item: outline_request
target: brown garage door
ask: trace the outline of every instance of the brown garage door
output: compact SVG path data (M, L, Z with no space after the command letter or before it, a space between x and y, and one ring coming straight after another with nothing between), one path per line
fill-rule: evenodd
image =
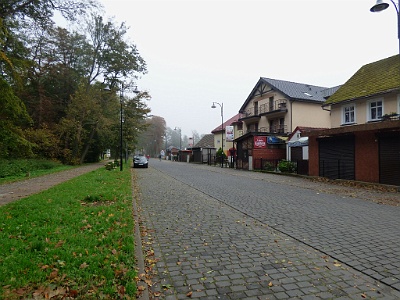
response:
M332 137L319 139L319 172L320 176L332 179L342 179L355 180L355 156L354 135L346 136Z
M379 138L379 165L380 183L400 186L400 132L395 134L385 135L381 135Z

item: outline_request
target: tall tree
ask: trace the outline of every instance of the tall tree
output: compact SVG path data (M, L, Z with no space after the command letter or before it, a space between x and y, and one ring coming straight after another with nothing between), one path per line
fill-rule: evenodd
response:
M85 37L76 33L70 33L65 29L58 27L50 27L45 29L35 26L30 31L30 36L29 41L32 50L30 57L33 64L24 77L25 84L25 88L21 96L24 100L37 128L48 127L52 128L64 116L72 94L76 91L78 85L85 72L85 64L81 62L85 59L85 52L88 48Z
M70 20L74 20L79 15L84 13L88 9L92 7L96 4L96 1L90 0L80 1L82 0L16 0L6 1L2 0L0 3L0 18L3 19L30 18L39 21L46 21L52 17L55 11L59 11L64 17Z
M101 99L101 91L97 88L89 86L89 87L84 83L82 83L72 98L66 113L66 117L61 120L59 128L62 139L64 142L64 151L69 154L66 158L68 163L79 164L83 162L95 134L98 129L103 117L102 110L104 107L100 101Z
M146 152L144 153L154 157L158 156L159 152L164 148L166 129L166 123L163 117L157 116L153 116L146 120L147 125L147 129L141 134L138 146L139 149L142 149Z
M134 97L125 97L123 104L123 133L125 149L125 153L128 154L134 151L138 143L139 135L143 132L147 130L149 124L145 122L147 115L151 111L146 104L145 101L150 99L150 95L146 92L140 92Z
M23 103L19 98L15 96L10 86L4 80L0 78L0 93L1 97L0 106L0 158L19 157L23 156L28 157L32 156L32 144L25 139L22 129L25 126L29 125L30 119Z
M96 15L92 15L92 19L87 21L87 31L90 38L90 43L92 47L92 52L87 76L89 84L103 76L105 82L112 88L121 84L125 78L134 78L141 73L146 73L147 69L145 62L137 50L135 45L129 42L125 39L127 31L125 24L116 25L110 20L105 22L102 16Z
M14 0L8 1L2 0L0 3L0 69L1 119L0 131L1 141L2 155L13 156L19 155L24 156L31 154L31 145L25 138L23 129L26 124L31 122L25 106L17 95L21 95L24 88L21 76L27 73L28 68L32 63L28 57L29 51L26 45L28 35L24 32L30 25L39 23L43 26L51 23L50 19L53 15L54 11L58 11L67 18L72 19L94 4L92 0L85 1L75 0Z

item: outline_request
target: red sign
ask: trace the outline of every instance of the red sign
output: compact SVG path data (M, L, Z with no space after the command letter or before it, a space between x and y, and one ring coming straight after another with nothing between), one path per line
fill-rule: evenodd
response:
M254 139L254 146L255 150L257 148L266 148L267 141L267 137L265 136L255 136Z

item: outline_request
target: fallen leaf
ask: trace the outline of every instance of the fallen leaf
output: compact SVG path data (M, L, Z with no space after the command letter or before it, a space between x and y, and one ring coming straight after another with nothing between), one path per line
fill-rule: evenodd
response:
M339 267L342 265L339 263L335 263L334 266Z
M49 279L53 279L57 277L58 275L58 269L55 269L50 273L49 278Z
M273 286L273 283L271 282L269 282L268 286L271 287Z
M61 245L63 245L65 241L59 240L61 241L57 241L59 242L55 245L55 248L59 248L63 246Z
M83 269L88 267L89 265L85 262L80 265L80 269Z
M192 297L193 292L191 291L187 293L186 296L188 297Z
M76 290L70 290L69 292L69 296L75 298L78 296L78 291Z
M126 290L124 286L120 286L118 289L118 293L123 296L124 295L125 295Z

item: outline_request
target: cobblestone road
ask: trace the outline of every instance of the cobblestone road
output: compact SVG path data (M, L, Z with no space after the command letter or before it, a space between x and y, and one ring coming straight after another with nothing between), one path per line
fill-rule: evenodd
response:
M158 274L154 279L157 283L151 287L153 294L165 299L225 299L400 299L400 233L400 207L387 206L346 196L349 192L332 191L330 186L311 182L305 179L172 162L151 160L149 169L135 170L141 187L141 200L139 204L142 224L147 233L143 244L153 249Z

